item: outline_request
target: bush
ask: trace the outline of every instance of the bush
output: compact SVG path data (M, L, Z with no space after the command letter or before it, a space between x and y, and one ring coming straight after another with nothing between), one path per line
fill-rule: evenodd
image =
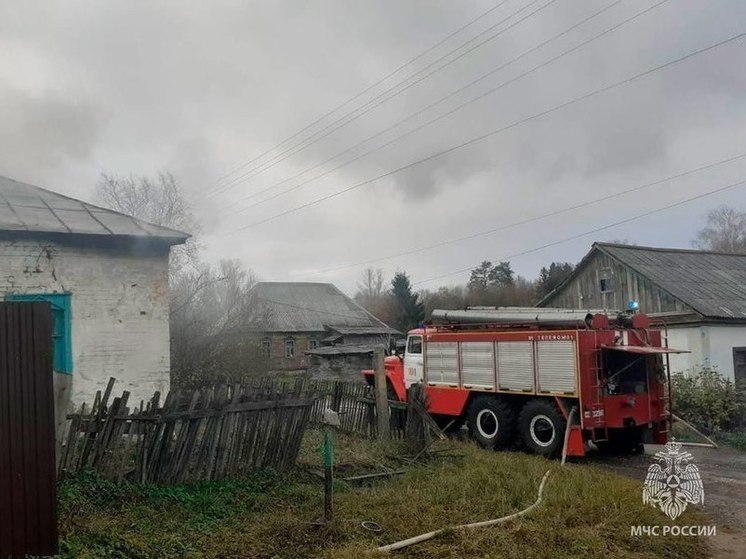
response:
M674 412L687 421L709 432L730 431L737 429L743 425L745 407L743 393L738 390L733 382L725 378L714 368L706 367L692 374L675 373L672 377L674 404Z

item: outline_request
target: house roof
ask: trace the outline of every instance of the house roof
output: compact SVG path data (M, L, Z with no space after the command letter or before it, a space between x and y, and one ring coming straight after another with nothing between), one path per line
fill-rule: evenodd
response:
M366 345L344 344L346 345L329 346L325 346L303 352L308 355L328 356L351 355L358 355L371 354L378 348L385 347L382 345Z
M337 331L341 328L363 329L365 333L393 334L397 332L379 320L332 284L326 283L284 282L260 282L255 285L252 291L256 297L268 306L270 326L264 331L289 332L302 332L323 331L330 329Z
M181 244L188 239L189 235L183 232L149 223L125 214L93 205L37 186L16 181L9 178L0 176L0 231L20 233L39 233L89 235L97 235L109 237L135 237L159 240L173 244Z
M559 292L599 250L637 272L706 318L746 320L746 254L736 254L697 250L648 247L597 242L572 274L553 293ZM542 303L552 298L551 293Z

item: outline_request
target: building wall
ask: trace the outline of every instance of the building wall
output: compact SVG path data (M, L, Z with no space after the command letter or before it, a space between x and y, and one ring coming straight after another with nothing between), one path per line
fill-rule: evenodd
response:
M169 385L169 321L168 254L164 250L148 255L136 255L125 249L78 247L37 240L0 240L0 298L9 293L28 294L70 293L71 311L73 371L71 375L55 374L58 421L64 418L69 404L78 405L92 400L96 390L103 389L109 377L116 377L115 391L130 390L132 403L151 397L154 391L167 392Z
M670 327L668 335L669 346L678 349L687 349L693 352L689 354L671 355L670 362L672 371L689 373L703 367L714 367L729 380L734 380L733 347L746 347L746 325L695 325Z
M632 270L603 253L597 252L595 256L573 280L546 302L543 306L579 309L602 309L625 310L630 300L638 301L642 313L653 313L677 311L691 311L688 307ZM608 274L613 282L613 290L603 294L600 284L601 274Z
M270 351L268 366L271 371L299 371L309 369L311 361L305 352L311 348L311 340L317 341L317 347L321 347L321 340L329 335L329 331L321 331L317 332L274 332L259 335L259 343L269 341ZM389 335L353 335L342 336L342 345L381 345L388 348ZM295 346L295 357L286 357L285 344L288 339L294 340Z
M316 340L320 345L320 340L325 336L325 332L273 332L260 337L260 340L270 340L270 347L269 366L272 370L283 371L292 371L304 369L308 368L308 358L304 351L311 349L310 344L311 340ZM291 358L286 357L285 349L285 344L288 339L294 340L295 350L295 355Z
M309 356L308 374L312 378L322 380L362 381L361 370L372 368L372 353L368 354L332 355L325 356L313 355Z

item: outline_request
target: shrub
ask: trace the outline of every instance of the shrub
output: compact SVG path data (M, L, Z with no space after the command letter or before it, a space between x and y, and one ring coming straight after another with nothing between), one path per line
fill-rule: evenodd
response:
M684 419L709 432L734 430L743 425L743 415L745 410L743 393L738 390L733 382L725 378L715 368L705 367L691 374L675 373L672 377L672 385L674 400L674 412Z

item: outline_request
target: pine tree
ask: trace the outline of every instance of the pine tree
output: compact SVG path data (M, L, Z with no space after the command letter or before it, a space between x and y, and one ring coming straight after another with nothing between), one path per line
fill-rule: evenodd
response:
M574 271L574 266L570 263L552 262L549 267L542 267L537 281L537 285L539 296L543 296L549 293L567 278Z
M391 282L391 295L395 304L395 322L393 326L398 330L404 333L413 328L416 328L424 318L424 305L419 300L418 294L413 292L410 280L405 272L397 272Z

